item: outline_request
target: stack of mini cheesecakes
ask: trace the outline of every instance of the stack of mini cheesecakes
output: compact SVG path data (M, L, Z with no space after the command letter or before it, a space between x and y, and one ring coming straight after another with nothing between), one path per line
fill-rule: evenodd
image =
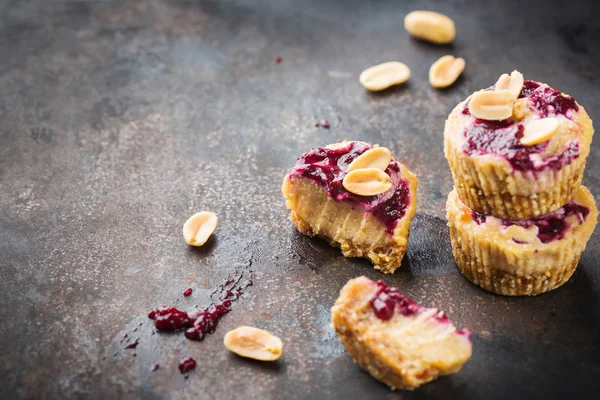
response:
M525 80L518 70L509 75L504 73L493 87L475 93L457 106L446 121L444 133L444 150L452 172L454 187L447 200L447 215L454 256L459 269L467 279L487 290L502 295L537 295L561 286L571 277L596 225L598 212L593 196L581 182L594 131L591 120L584 109L572 98L542 83Z

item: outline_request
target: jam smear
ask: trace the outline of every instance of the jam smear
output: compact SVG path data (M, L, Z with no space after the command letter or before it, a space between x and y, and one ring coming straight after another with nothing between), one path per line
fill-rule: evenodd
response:
M410 298L400 293L397 288L391 287L382 281L377 281L377 291L370 300L371 307L376 317L384 321L388 321L393 317L396 310L406 317L417 315L427 309ZM450 319L447 317L443 311L439 311L433 318L442 323L451 323ZM468 329L456 330L457 334L471 337L471 331Z
M193 290L192 288L188 288L183 292L183 296L188 297L192 294Z
M148 315L149 318L154 320L155 325L159 330L176 331L185 329L185 335L188 339L195 340L202 340L206 334L214 332L216 328L219 318L229 312L233 303L242 295L245 288L252 285L252 273L249 269L250 263L244 269L238 269L211 293L212 304L206 308L200 309L196 309L186 312L173 307L162 306L152 310Z
M149 318L153 319L156 327L161 330L168 330L173 331L182 329L190 325L191 321L187 313L174 307L170 307L162 306L150 311Z
M181 373L183 374L188 372L191 370L195 369L196 365L196 361L192 358L191 357L187 357L183 359L179 363L178 367Z
M408 297L400 293L397 288L388 286L387 284L382 281L377 281L377 291L370 301L373 310L377 318L386 321L392 318L396 309L404 316L409 316L417 314L425 308Z
M153 372L157 371L160 367L160 365L158 364L154 364L151 369L151 372Z
M530 171L538 171L548 168L559 170L564 166L569 164L579 156L579 146L577 142L569 142L565 151L559 155L534 162L531 156L545 151L548 142L541 143L533 146L522 145L519 139L523 136L524 125L519 121L510 119L499 121L491 121L476 119L465 129L464 135L466 139L463 151L468 154L482 155L491 154L503 157L509 162L514 169L525 172ZM525 81L519 98L528 98L539 112L542 119L549 116L562 115L570 119L570 112L580 110L573 97L564 95L559 91L534 81ZM469 115L467 100L461 114ZM493 87L486 89L493 91Z
M563 95L561 92L546 85L542 85L534 81L525 81L522 92L518 98L529 98L533 103L536 109L541 112L542 117L546 117L556 115L566 115L572 110L579 111L579 107L573 97L567 95Z
M471 210L471 215L473 220L479 225L485 223L487 218L486 215L479 213L475 211Z
M410 204L410 195L408 182L400 176L400 165L393 159L385 172L389 175L392 185L392 189L379 195L373 196L359 196L349 192L343 187L342 182L347 173L347 169L351 162L363 153L374 147L366 142L349 142L337 148L316 148L302 155L289 173L290 180L297 176L310 179L325 189L330 197L337 202L347 202L361 207L367 212L371 212L385 224L387 233L392 234L398 222L405 214L406 210Z
M282 57L278 56L277 55L274 59L274 63L276 64L280 64L282 61Z
M562 239L570 228L567 217L576 215L582 224L590 210L586 207L571 201L564 206L553 212L538 218L528 220L518 221L502 220L503 226L508 227L514 225L520 226L524 228L528 228L532 226L538 226L538 231L537 238L543 243L549 243L553 241Z

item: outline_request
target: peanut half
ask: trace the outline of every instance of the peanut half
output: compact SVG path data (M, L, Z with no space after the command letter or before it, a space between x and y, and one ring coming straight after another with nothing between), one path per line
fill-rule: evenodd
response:
M350 172L345 176L342 182L344 188L351 193L361 196L374 196L388 191L391 187L390 178L388 174L377 168L367 168L363 169L357 169Z
M523 74L516 70L514 70L511 75L505 74L501 75L495 85L495 90L498 91L503 90L507 90L510 92L514 99L518 98L522 90L524 82Z
M444 88L453 84L461 74L465 67L465 60L462 58L456 58L450 54L442 57L432 64L429 71L429 81L432 86L436 88Z
M451 43L454 39L456 34L454 21L445 15L436 12L428 11L414 11L405 16L404 22L404 26L408 33L417 38L437 44L446 44Z
M190 217L185 223L183 227L183 235L186 243L193 246L201 246L205 244L216 228L218 220L216 214L209 212L200 212Z
M480 91L473 94L469 103L469 112L476 118L487 120L503 120L508 118L512 115L514 99L513 94L507 90L501 90L499 91Z
M264 330L247 326L242 326L228 332L224 338L224 344L227 349L240 356L262 361L274 361L280 358L282 354L282 341L277 337Z
M382 147L376 147L368 150L352 161L347 170L348 172L359 169L372 168L380 169L381 171L385 171L389 165L392 159L392 155L389 149Z
M520 142L524 145L528 146L538 144L548 140L557 132L559 125L559 121L555 118L545 118L537 120L528 123L524 126L523 135L520 139Z
M360 83L367 89L371 91L378 91L386 89L391 86L401 84L408 80L411 73L409 68L403 63L393 61L395 62L388 62L373 66L365 70L360 74L359 79Z

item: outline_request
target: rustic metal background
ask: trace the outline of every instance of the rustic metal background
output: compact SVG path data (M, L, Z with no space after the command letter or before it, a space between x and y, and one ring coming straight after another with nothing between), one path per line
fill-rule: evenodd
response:
M573 278L560 290L534 298L504 298L482 291L464 279L453 264L443 206L452 184L442 150L442 127L453 105L476 89L491 85L501 73L517 68L529 78L543 81L574 96L600 122L598 2L450 1L279 0L149 1L34 1L0 0L0 394L2 398L66 398L225 399L466 398L479 399L591 397L600 390L600 230L596 231ZM288 219L280 191L281 178L302 151L344 139L360 139L387 146L420 178L418 215L414 220L408 256L396 275L383 277L364 261L344 259L336 249L297 234ZM363 274L393 284L426 305L444 308L459 326L473 329L474 355L459 375L443 378L412 393L392 393L353 364L330 328L329 310L345 280ZM207 303L210 290L242 263L251 261L255 283L220 322L217 332L198 343L176 334L155 333L146 313L155 306L174 303L182 307ZM264 327L285 341L285 356L275 364L261 364L234 357L221 345L224 332L243 324ZM402 27L404 14L415 9L436 9L456 20L458 35L454 46L436 46L410 39ZM403 60L413 69L410 83L380 94L368 94L358 83L358 74L366 67L388 60ZM208 209L220 215L216 236L201 250L185 246L180 229L189 214ZM467 59L465 75L449 90L432 90L427 81L429 64L448 52ZM600 197L600 140L594 141L584 182ZM182 356L193 356L199 364L186 381L175 366ZM313 127L320 118L330 120L331 130ZM196 289L191 299L180 296L188 285ZM122 349L137 337L141 340L136 350ZM157 372L149 372L154 362L162 366Z

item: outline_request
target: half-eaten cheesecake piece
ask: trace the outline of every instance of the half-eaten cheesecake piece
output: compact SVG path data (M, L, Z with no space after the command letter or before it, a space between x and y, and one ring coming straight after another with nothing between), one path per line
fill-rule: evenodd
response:
M332 319L333 325L341 341L356 363L375 378L394 389L406 389L411 390L442 375L457 373L472 354L471 331L467 329L457 330L444 312L434 308L426 308L381 281L375 282L363 276L350 280L342 289L332 311Z
M411 221L416 211L416 197L417 179L407 168L393 159L388 149L356 141L348 141L312 150L302 155L283 180L282 193L287 200L286 205L291 211L292 221L300 232L308 236L321 236L333 245L340 246L345 257L365 257L372 261L375 268L385 273L393 273L399 266L407 248Z

